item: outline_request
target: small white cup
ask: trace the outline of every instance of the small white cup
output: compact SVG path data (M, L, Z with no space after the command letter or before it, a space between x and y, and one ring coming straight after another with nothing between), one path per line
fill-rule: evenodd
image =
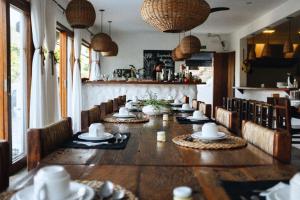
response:
M216 124L214 123L205 123L202 128L202 136L207 137L213 137L217 136L218 130L218 128Z
M180 104L181 102L177 99L175 99L174 102L176 104Z
M172 101L173 99L173 97L171 96L169 96L165 99L168 101Z
M173 199L176 200L183 200L181 199L187 200L191 200L192 194L192 189L189 187L185 186L181 186L176 188L173 190Z
M163 121L168 121L169 119L169 115L167 114L163 114Z
M133 107L132 103L130 102L129 102L125 104L125 108L130 109L134 108Z
M70 189L70 176L62 166L48 166L50 167L45 167L39 170L37 174L35 175L34 180L34 194L35 200L41 200L43 196L47 198L44 199L51 200L66 199L70 194L71 190Z
M300 198L300 173L298 173L294 175L290 181L290 200L299 200Z
M93 137L97 137L104 133L105 132L105 128L103 124L99 123L94 123L90 125L89 128L89 135Z
M127 108L123 107L122 106L119 110L119 114L122 115L129 115L129 110Z
M193 118L196 119L202 119L204 116L203 112L197 110L193 112Z
M191 109L189 104L183 104L182 106L182 110L190 110Z
M138 97L136 96L135 95L132 99L133 102L138 102Z
M157 134L157 141L160 142L165 142L166 140L166 132L164 131L158 131Z

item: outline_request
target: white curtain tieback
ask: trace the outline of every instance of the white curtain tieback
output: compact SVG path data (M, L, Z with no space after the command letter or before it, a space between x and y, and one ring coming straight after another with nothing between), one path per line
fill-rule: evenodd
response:
M55 56L54 51L50 51L49 53L49 57L51 61L51 65L52 75L54 75L54 66L57 62Z

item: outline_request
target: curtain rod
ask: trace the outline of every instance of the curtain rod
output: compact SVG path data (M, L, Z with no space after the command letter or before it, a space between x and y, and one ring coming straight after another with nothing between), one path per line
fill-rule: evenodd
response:
M55 0L51 0L63 11L63 14L65 14L66 9L60 4ZM94 33L87 28L86 30L93 36L94 35L96 35Z

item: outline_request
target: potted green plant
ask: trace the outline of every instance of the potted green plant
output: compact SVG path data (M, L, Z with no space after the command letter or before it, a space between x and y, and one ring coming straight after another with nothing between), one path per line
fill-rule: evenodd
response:
M157 96L155 93L151 93L149 92L148 94L149 98L144 101L144 106L142 110L143 112L144 113L151 116L154 115L160 115L162 114L170 111L170 106L168 102L163 100L159 100L158 101Z

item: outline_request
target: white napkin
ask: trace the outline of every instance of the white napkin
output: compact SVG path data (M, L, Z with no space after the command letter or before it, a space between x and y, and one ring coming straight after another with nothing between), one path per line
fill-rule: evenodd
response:
M272 187L260 193L259 195L265 197L267 196L272 192L286 187L290 185L287 184L282 182L279 182L279 183Z

